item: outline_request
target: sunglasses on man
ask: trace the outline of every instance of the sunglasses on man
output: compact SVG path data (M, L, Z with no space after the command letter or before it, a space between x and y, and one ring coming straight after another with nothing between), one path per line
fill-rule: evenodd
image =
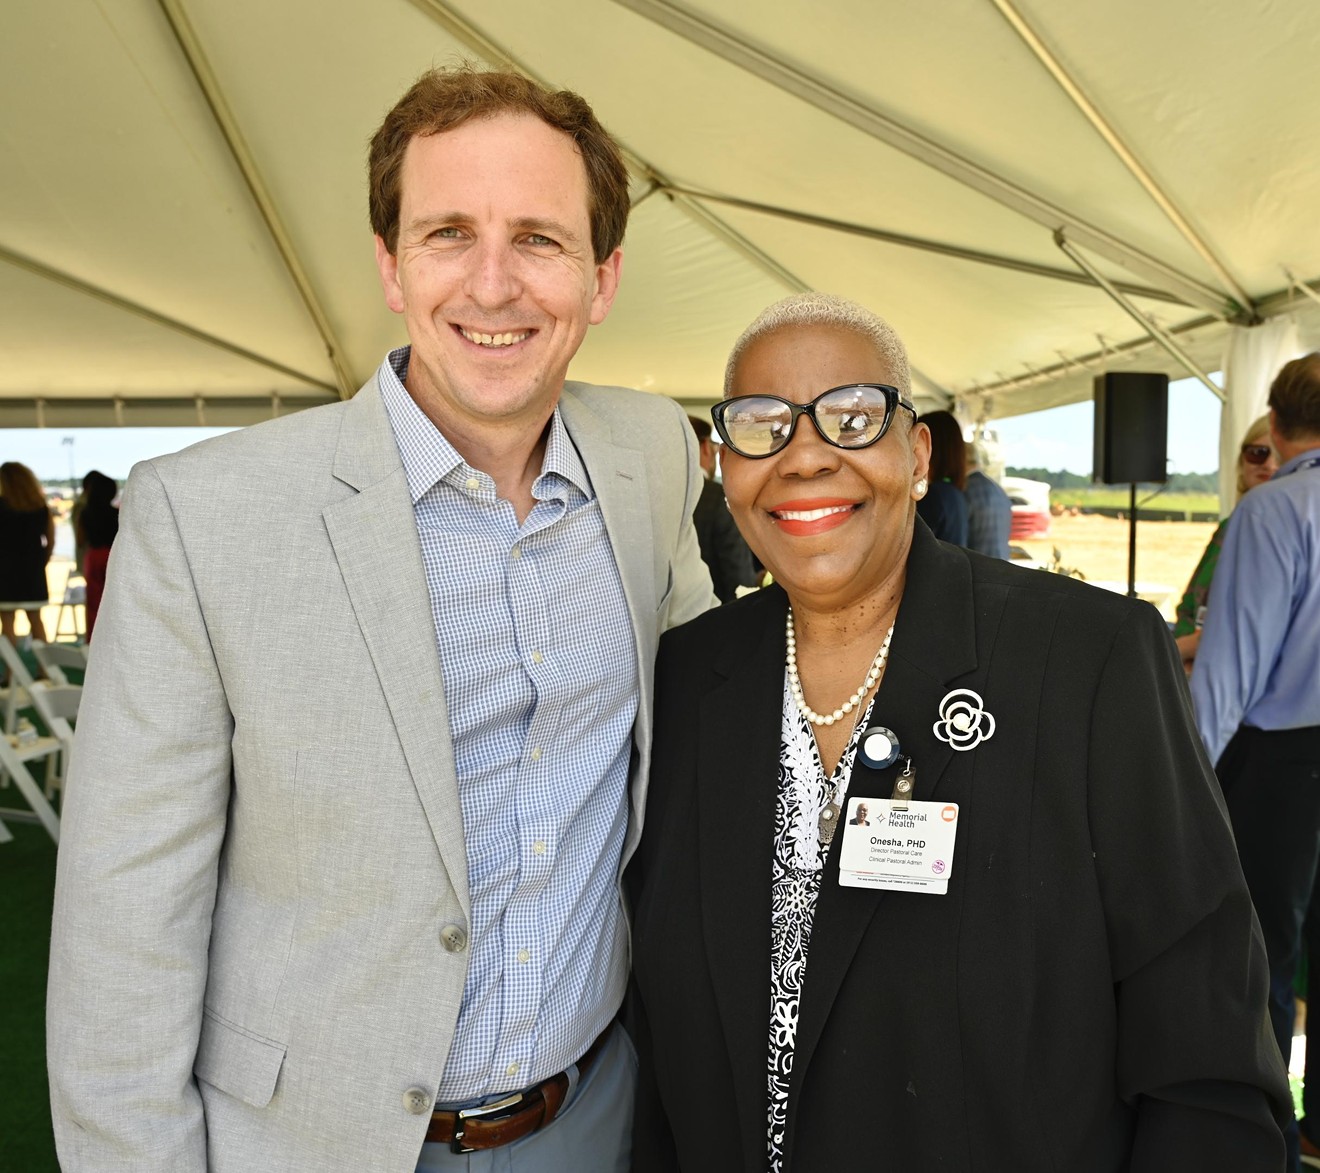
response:
M777 396L761 395L741 396L724 400L710 409L714 424L724 444L736 454L753 460L775 455L788 444L800 416L807 415L823 441L845 450L861 450L879 441L888 430L898 407L908 410L916 421L917 412L896 387L875 383L855 383L828 389L803 406Z

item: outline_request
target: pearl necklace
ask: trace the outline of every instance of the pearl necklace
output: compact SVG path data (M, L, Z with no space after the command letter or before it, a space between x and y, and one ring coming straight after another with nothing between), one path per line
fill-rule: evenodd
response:
M799 709L814 726L829 726L841 720L855 709L875 685L883 672L894 628L891 624L861 686L845 703L830 714L818 713L806 704L802 686L797 667L796 638L792 611L790 606L787 614L786 633L786 664L791 692Z

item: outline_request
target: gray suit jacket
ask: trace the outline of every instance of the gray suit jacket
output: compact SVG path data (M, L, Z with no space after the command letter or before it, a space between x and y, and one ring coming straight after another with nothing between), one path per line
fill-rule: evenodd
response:
M57 1148L65 1170L412 1170L427 1124L409 1090L436 1092L466 981L467 953L447 951L441 933L470 915L463 824L427 587L405 474L374 378L353 400L238 432L138 466L130 478L83 702L59 856L48 1004L48 1053ZM560 408L599 497L632 618L641 688L631 788L633 815L642 810L650 749L651 672L659 634L714 602L689 519L702 483L690 430L678 406L658 396L568 384ZM634 816L623 855L631 856L641 829Z

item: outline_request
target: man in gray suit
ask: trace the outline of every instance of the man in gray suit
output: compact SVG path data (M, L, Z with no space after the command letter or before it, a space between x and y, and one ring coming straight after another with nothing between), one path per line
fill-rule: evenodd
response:
M689 428L676 404L659 397L564 382L587 328L604 320L617 289L629 193L619 152L582 100L508 75L463 70L426 74L389 114L370 147L371 216L384 298L405 320L411 345L392 353L353 400L250 429L138 466L130 478L88 680L64 816L51 959L48 1046L56 1140L64 1170L512 1170L625 1170L636 1057L615 1021L629 962L618 875L637 842L650 749L650 677L658 635L714 603L690 520L702 481Z

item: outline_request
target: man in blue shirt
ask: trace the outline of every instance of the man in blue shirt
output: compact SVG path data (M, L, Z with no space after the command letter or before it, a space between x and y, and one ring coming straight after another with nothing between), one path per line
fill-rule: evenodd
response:
M1245 875L1261 925L1271 969L1270 1013L1281 1053L1288 1061L1293 1028L1293 980L1320 858L1320 352L1286 363L1270 389L1271 436L1282 465L1273 479L1246 496L1234 510L1216 573L1191 685L1199 729L1223 788ZM1320 1007L1320 938L1310 945L1316 997L1308 1004ZM1310 1088L1308 1112L1320 1131L1320 1087ZM1298 1137L1289 1138L1290 1168L1296 1169Z
M990 556L1005 559L1010 558L1009 543L1012 519L1012 502L1001 486L982 471L980 466L982 462L978 445L969 442L966 446L968 474L963 492L967 500L968 524L968 548Z

